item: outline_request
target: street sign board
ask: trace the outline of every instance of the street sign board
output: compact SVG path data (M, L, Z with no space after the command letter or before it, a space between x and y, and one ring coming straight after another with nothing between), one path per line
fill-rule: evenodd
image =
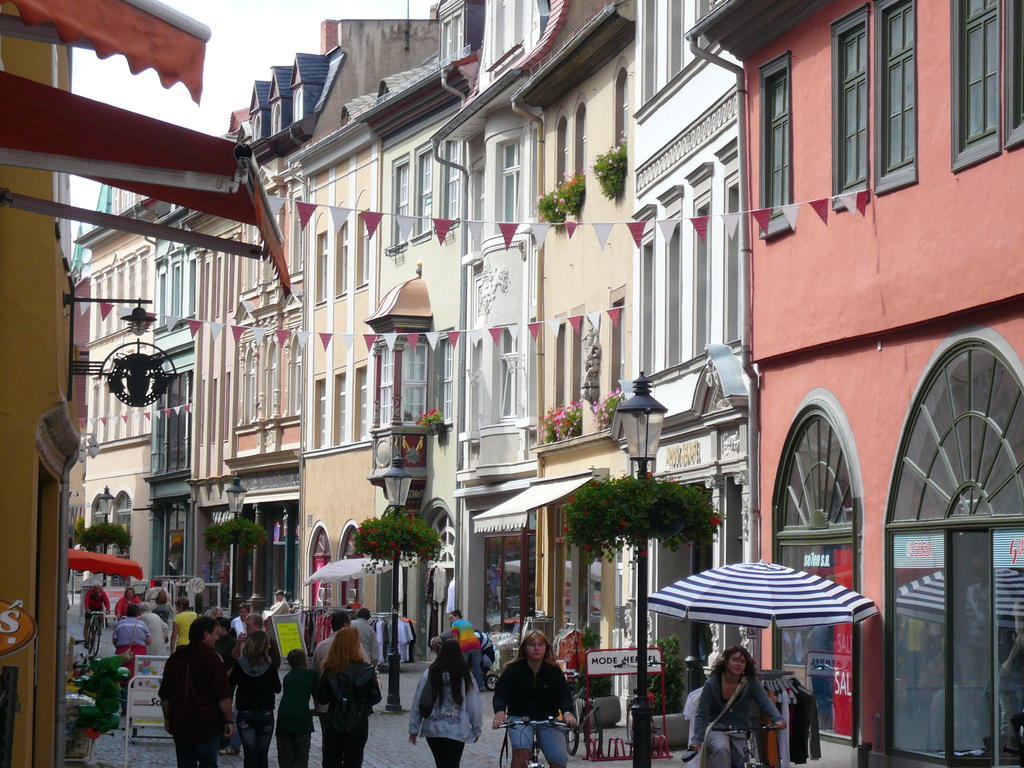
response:
M622 649L592 649L587 651L587 675L592 676L632 675L636 674L638 666L637 659L637 648L624 648ZM648 648L647 653L648 674L659 674L662 670L662 654L660 648Z

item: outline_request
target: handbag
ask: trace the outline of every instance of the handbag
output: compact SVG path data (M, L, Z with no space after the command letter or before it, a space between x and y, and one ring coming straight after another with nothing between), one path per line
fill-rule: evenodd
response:
M705 744L700 751L700 768L707 768L709 758L706 743L706 735L712 730L714 725L718 723L720 719L728 713L744 688L747 682L747 677L742 677L733 694L721 711L707 726L705 732Z
M419 698L417 704L420 716L424 719L429 718L433 710L435 699L434 692L428 674L426 678Z

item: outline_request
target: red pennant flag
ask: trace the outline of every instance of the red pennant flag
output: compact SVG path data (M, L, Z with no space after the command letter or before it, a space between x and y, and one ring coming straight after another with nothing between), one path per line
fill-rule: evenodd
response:
M607 313L609 317L613 327L618 327L621 319L622 307L615 307L607 310Z
M247 328L243 326L234 325L230 326L232 334L237 344L246 329Z
M184 409L186 413L191 413L191 404L186 404L183 407L183 411Z
M107 422L107 417L103 416L105 417L99 417L100 423L104 426L106 426Z
M864 217L866 209L870 199L870 192L867 190L862 190L857 193L856 200L856 207L859 213Z
M768 228L772 213L772 208L762 208L762 209L751 211L751 214L757 222L762 233L767 234Z
M128 414L122 414L121 417L124 424L128 424Z
M648 222L644 221L631 221L625 223L630 232L638 249L641 245L641 242L645 232Z
M571 316L567 318L569 323L577 335L580 335L583 317L581 314L576 316Z
M362 211L361 213L368 238L372 239L377 229L383 214L379 212L367 211Z
M194 320L186 320L187 324L189 328L192 338L194 339L199 331L203 324L202 321Z
M444 241L454 222L452 219L438 218L433 218L433 221L436 235L440 244L443 245Z
M492 338L494 345L497 346L501 343L504 331L504 327L494 327L490 328L487 328Z
M104 321L113 308L113 304L106 302L100 302L100 307L101 317Z
M79 418L78 422L79 422L80 429L85 427L87 420L86 418Z
M828 198L810 201L809 204L826 225L828 222L828 218L830 199Z
M707 230L708 226L709 216L701 216L699 217L691 217L690 220L697 234L702 242L706 242Z
M279 342L279 344L283 346L287 344L289 336L292 331L281 329L275 330L275 334Z
M316 209L317 205L312 203L302 202L297 201L296 206L300 222L301 229L304 230Z
M367 352L371 350L375 343L377 336L376 334L369 333L367 334L363 334L364 342L367 348Z
M530 334L534 341L536 341L543 324L542 322L536 322L532 323L528 323L528 329Z
M419 339L419 333L406 333L405 337L411 348L415 349Z
M320 332L318 334L322 342L325 352L334 334L330 333Z
M519 225L517 222L499 222L497 225L503 237L506 250L510 247L513 238Z
M570 221L565 221L564 225L566 233L570 240L579 225L578 222Z
M151 413L147 411L144 414L147 421L151 421L152 415L151 417Z
M447 335L449 342L452 346L454 348L457 344L461 335L461 331L448 331Z

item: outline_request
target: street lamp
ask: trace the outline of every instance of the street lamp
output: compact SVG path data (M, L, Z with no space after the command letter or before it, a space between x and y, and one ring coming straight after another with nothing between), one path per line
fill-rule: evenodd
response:
M97 497L97 511L104 522L111 522L115 498L109 491L109 487L105 486L103 493Z
M223 491L227 497L229 513L233 519L237 517L242 513L247 490L241 483L239 477L236 473L231 484ZM236 596L234 592L237 542L233 541L231 545L229 569L229 609L232 615L237 609L236 600L240 600L240 596Z
M395 553L392 566L392 605L390 650L388 658L389 668L388 694L385 711L401 712L400 693L400 663L398 649L398 616L399 600L398 589L399 585L400 553ZM404 459L398 455L393 458L391 466L383 475L384 493L392 508L392 514L399 515L405 506L413 477L404 469Z
M651 396L650 380L642 373L633 383L633 396L618 405L621 428L626 441L629 458L636 465L638 478L646 478L649 474L649 463L655 459L667 408ZM648 620L647 614L648 568L647 542L643 542L637 554L637 613L636 620L637 642L637 685L631 709L634 730L633 749L633 768L649 768L651 764L651 712L647 694L648 686L647 642Z

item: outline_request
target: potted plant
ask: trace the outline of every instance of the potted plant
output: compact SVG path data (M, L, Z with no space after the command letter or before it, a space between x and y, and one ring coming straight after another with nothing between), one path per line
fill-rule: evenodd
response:
M610 392L593 404L592 409L595 417L595 421L598 429L601 430L609 428L616 409L619 403L622 399L622 391L618 388Z
M76 538L78 542L85 550L94 552L99 551L107 546L115 546L122 552L128 552L131 544L131 534L124 526L107 522L97 522L90 526L76 524Z
M407 563L434 560L440 555L441 544L438 532L414 513L406 513L395 507L390 507L381 517L371 518L362 522L354 535L353 544L356 552L370 558L374 567L392 564L395 558Z
M208 551L212 553L229 551L232 545L236 544L241 548L246 549L264 545L267 539L266 532L263 527L243 517L236 517L224 522L210 525L204 530L204 542Z
M624 141L596 158L593 169L604 197L612 200L619 196L625 187L628 168L626 145Z
M580 401L574 401L562 406L555 406L549 409L542 418L539 431L539 437L542 443L550 443L582 435L582 407Z
M563 223L567 216L579 217L585 200L586 190L585 176L580 172L565 179L557 185L554 190L538 198L537 204L539 220L550 223Z
M657 641L656 646L661 650L663 662L662 670L665 680L664 688L665 692L664 705L666 716L666 731L669 747L687 744L689 733L688 723L682 715L684 696L684 663L680 656L680 642L678 636L670 635ZM654 675L649 682L649 690L654 696L652 711L655 723L660 725L660 715L662 711L662 689L660 676Z
M444 435L448 429L443 415L440 410L435 408L424 413L416 422L416 424L426 428L430 434L437 435Z
M602 726L609 727L616 725L622 716L621 705L619 697L613 694L613 682L611 676L595 676L590 679L590 694L601 714ZM586 650L600 647L600 634L590 626L582 631L581 645ZM581 665L580 673L576 678L577 694L582 693L586 685L586 654Z

